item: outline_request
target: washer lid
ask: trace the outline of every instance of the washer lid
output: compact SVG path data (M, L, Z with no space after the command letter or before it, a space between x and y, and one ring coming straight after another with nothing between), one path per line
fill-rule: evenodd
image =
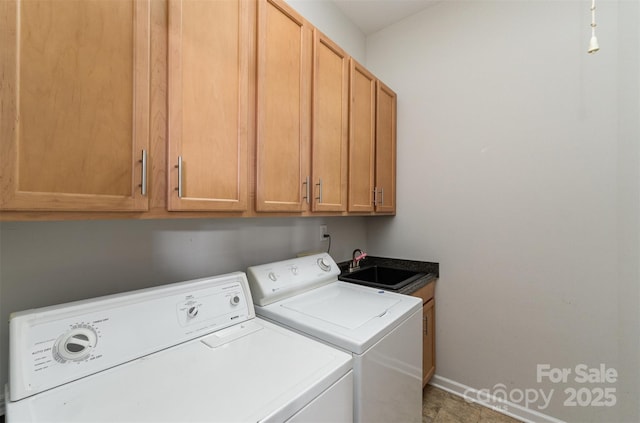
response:
M342 288L336 285L331 289L317 290L316 295L300 296L282 304L282 307L312 318L318 319L349 330L355 330L371 320L383 315L391 308L400 302L400 299L386 295L382 295L377 291L364 291L348 289L349 286Z
M363 353L422 307L422 300L419 298L338 281L265 306L254 306L257 314L334 345L357 354Z

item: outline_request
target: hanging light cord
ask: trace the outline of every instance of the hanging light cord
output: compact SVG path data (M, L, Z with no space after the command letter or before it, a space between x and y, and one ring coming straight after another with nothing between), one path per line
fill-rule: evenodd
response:
M595 29L597 25L596 26L595 17L595 12L596 8L595 4L595 0L592 0L592 4L590 9L591 11L591 20L592 36L595 36Z
M598 51L599 47L597 39L595 33L596 24L595 19L595 11L596 7L595 4L595 0L592 0L591 9L590 7L591 13L591 30L592 28L591 40L590 38L588 53L592 54Z

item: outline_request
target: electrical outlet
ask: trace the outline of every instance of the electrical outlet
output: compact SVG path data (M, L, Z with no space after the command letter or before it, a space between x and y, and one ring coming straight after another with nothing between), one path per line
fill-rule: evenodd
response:
M327 225L320 225L320 241L328 241L328 234L329 236Z

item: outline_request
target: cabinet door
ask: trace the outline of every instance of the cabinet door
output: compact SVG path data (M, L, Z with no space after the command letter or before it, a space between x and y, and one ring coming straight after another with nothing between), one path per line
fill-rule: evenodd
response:
M350 74L350 98L351 102L349 114L350 118L349 149L349 185L348 212L368 212L373 211L374 183L375 138L376 80L374 76L353 59L351 59Z
M314 34L313 110L312 159L312 180L314 185L312 211L345 211L347 203L348 127L348 110L349 56L316 28Z
M50 0L2 0L0 6L0 95L1 107L0 139L0 208L10 210L67 210L100 211L147 210L148 201L143 183L148 144L149 96L149 0L102 1Z
M272 212L298 212L308 209L311 193L309 166L311 54L312 41L310 25L282 0L259 0L258 5L257 134L256 163L256 210Z
M435 301L433 298L423 305L423 387L426 385L433 375L435 371Z
M169 123L168 154L168 210L203 210L242 211L247 209L247 172L249 87L251 50L249 19L254 3L248 0L220 0L212 1L190 0L171 0L169 4L169 63L168 72L169 84L168 101Z
M376 212L395 213L396 161L396 95L388 86L377 80L376 111L376 179L375 208Z

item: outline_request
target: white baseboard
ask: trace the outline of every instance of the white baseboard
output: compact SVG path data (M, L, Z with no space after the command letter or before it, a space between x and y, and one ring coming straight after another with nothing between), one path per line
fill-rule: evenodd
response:
M504 414L527 423L564 423L563 421L539 412L508 401L500 400L494 397L492 398L485 395L480 395L478 390L452 380L434 374L429 384L453 394L462 397L466 400L476 403L494 410L497 412Z

